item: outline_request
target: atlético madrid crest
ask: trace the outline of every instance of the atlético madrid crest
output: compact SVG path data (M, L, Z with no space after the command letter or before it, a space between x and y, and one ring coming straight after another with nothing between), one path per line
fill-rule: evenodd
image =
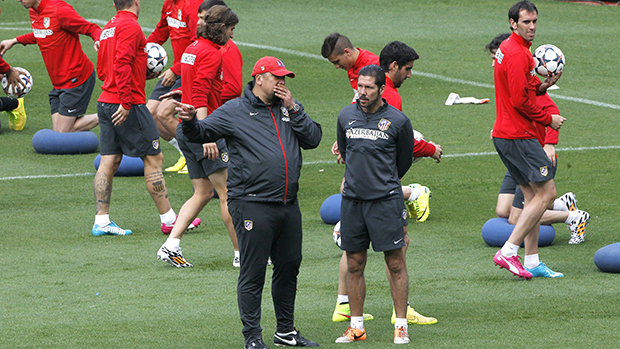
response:
M547 166L544 166L540 168L540 171L541 175L546 177L548 174L548 170Z
M247 231L251 231L253 227L253 221L251 220L245 220L244 222L244 226Z
M43 22L44 26L46 29L49 28L50 24L50 18L48 17L44 17L44 21Z
M181 21L182 21L182 10L180 9L178 9L178 20Z
M378 126L381 131L386 131L389 127L391 125L391 121L383 118L379 121Z
M159 149L159 140L153 140L152 143L153 148L155 149Z

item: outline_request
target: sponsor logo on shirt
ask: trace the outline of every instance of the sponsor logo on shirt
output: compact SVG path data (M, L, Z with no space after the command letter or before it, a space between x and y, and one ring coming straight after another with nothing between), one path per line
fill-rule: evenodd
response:
M386 131L389 127L391 125L391 121L383 118L379 121L378 126L381 131Z
M177 28L186 28L187 26L188 25L184 22L183 22L176 18L171 17L167 17L168 26L170 27ZM179 11L179 18L180 16L180 9Z
M364 139L375 140L379 139L388 140L390 136L384 132L380 130L371 129L355 128L351 128L346 130L346 137L353 139Z
M43 23L44 21L44 26L46 29L49 28L50 24L50 19L49 17L45 17Z
M115 27L111 27L113 28L109 28L102 31L100 35L100 41L103 40L114 37L115 33Z
M496 58L498 63L501 64L504 57L504 55L499 48L498 48L496 52L495 57Z
M48 36L54 35L53 34L53 30L49 29L33 29L34 36L37 38L45 38Z
M192 65L194 65L196 57L196 55L187 53L183 53L181 60L181 63Z

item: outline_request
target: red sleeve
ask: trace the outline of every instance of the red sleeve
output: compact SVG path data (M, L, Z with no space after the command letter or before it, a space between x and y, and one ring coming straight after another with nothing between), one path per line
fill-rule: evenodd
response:
M414 142L414 146L413 155L415 157L430 157L435 154L436 148L433 144L429 143L424 140L417 140L417 138Z
M508 87L510 91L510 103L520 114L527 118L545 125L549 125L551 121L551 116L543 111L541 108L536 105L534 100L530 98L530 92L529 88L537 88L540 84L540 79L533 77L538 81L538 85L530 86L528 79L531 73L530 68L532 58L531 55L520 54L512 56L509 63L510 67L507 72Z
M545 94L537 97L537 105L543 109L547 113L550 115L560 115L559 109L558 109L556 104L553 101L548 94ZM558 144L559 140L559 132L555 130L550 127L546 127L545 137L544 144Z
M16 37L17 41L23 45L34 44L36 44L36 39L33 32L26 34Z
M161 44L165 43L169 37L169 29L165 11L167 7L165 2L162 9L160 21L158 23L154 31L150 34L146 40L147 42L151 42Z
M114 69L116 73L116 81L119 100L125 109L130 109L132 104L132 85L131 81L132 77L132 66L139 44L143 37L141 39L142 31L138 28L140 32L135 32L132 30L123 30L119 31L120 27L116 27L116 33L117 39L116 50L114 60ZM129 27L127 25L124 29L134 28L134 26Z
M208 107L208 96L212 87L214 79L218 78L217 74L222 63L221 54L216 50L209 50L197 58L195 71L195 75L192 88L192 100L191 104L196 108L204 107ZM210 109L209 113L213 111Z
M58 18L61 24L60 23L61 28L65 29L66 31L90 36L94 41L98 41L100 37L101 32L101 28L97 25L88 21L83 18L70 6L67 6L58 12Z
M10 69L10 65L4 61L4 60L1 56L0 58L0 74L6 74Z
M232 41L228 41L230 46L227 52L222 54L222 68L224 79L224 84L221 95L222 103L235 98L240 97L243 91L243 73L242 75L243 60L240 52L237 46Z

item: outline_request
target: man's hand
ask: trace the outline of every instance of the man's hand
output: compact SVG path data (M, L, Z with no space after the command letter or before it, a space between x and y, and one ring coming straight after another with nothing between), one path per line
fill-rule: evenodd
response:
M177 76L171 69L168 69L159 76L161 80L161 85L167 87L171 86L175 83Z
M160 96L159 98L160 100L169 99L180 99L182 95L182 90L178 89L180 90L173 90Z
M196 114L196 110L193 105L185 104L179 102L175 100L173 100L173 102L176 106L175 110L177 111L179 118L183 121L188 121L192 120L195 116Z
M0 44L0 55L3 55L12 47L18 42L16 38L12 38L14 39L9 39L1 41Z
M443 155L443 151L442 146L431 141L427 142L435 146L436 149L434 154L430 157L436 160L436 163L439 163L441 160L441 156Z
M345 163L339 151L339 146L338 148L337 140L333 145L331 149L332 154L336 156L337 156L337 163L339 164L343 164Z
M553 144L545 144L543 147L544 150L547 155L551 161L553 166L556 166L556 158L555 145Z
M551 73L549 73L549 74L545 80L541 84L539 88L540 93L545 93L549 87L553 85L558 81L562 74L561 70L560 72L555 74Z
M26 87L20 77L22 73L21 71L13 67L10 67L9 71L5 74L6 78L7 78L8 86L12 86L12 90L14 91L18 91L19 90L20 92Z
M96 53L97 52L98 52L100 45L100 41L98 40L94 42L94 46L93 47Z
M274 88L275 96L281 99L284 103L285 108L288 109L292 109L294 106L295 102L289 89L282 83L278 83Z
M111 116L113 123L115 126L119 126L123 124L126 120L129 113L129 110L125 109L120 103L119 106L116 112Z
M216 143L212 142L213 143L207 143L203 144L204 154L204 156L210 160L216 160L219 156L219 150Z
M558 132L563 123L566 119L563 117L559 115L555 114L552 115L552 120L549 126L550 127L555 130Z

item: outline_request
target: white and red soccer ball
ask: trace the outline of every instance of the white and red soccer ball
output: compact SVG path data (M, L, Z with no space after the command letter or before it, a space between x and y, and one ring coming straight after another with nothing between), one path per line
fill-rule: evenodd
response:
M562 71L566 63L566 59L562 51L557 47L553 45L549 44L545 44L538 47L535 51L533 55L535 62L535 71L540 75L546 77L551 73L556 74Z

